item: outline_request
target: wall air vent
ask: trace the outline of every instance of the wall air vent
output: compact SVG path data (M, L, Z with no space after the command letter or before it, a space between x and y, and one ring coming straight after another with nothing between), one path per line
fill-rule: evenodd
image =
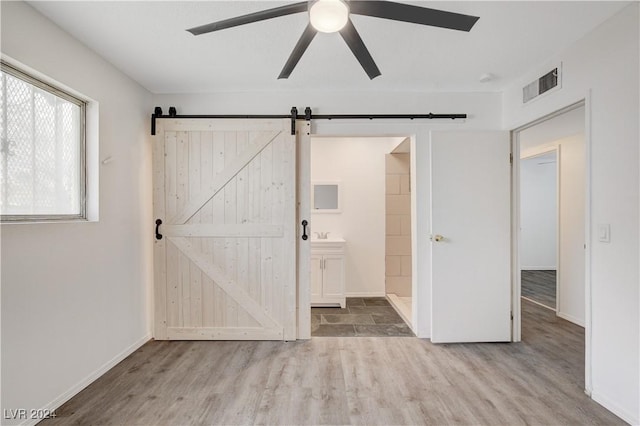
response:
M544 75L527 85L523 89L523 103L526 103L560 85L560 72L559 74L560 67L556 67Z

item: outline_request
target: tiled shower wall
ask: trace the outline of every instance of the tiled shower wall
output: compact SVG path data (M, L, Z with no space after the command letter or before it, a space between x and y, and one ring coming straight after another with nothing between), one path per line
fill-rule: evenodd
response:
M386 154L386 269L386 293L394 293L399 296L411 296L411 220L410 181L410 154Z

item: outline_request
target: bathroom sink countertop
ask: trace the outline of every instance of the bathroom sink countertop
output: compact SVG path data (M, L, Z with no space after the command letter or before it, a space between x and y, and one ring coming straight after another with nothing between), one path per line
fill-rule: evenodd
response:
M317 243L324 243L322 242L329 243L342 243L346 242L343 238L337 237L329 237L325 239L312 238L310 242Z

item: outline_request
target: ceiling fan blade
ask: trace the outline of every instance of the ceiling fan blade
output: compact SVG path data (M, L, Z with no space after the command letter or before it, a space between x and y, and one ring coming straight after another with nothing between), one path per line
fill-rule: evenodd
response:
M278 78L279 79L287 79L290 75L302 56L317 33L317 30L309 23L301 36L289 57Z
M469 32L479 18L478 17L411 5L387 1L354 1L350 3L350 13L412 23L432 26Z
M308 3L305 1L270 9L265 10L245 15L227 19L207 24L186 30L194 35L198 35L220 30L246 24L274 18L278 17L308 11Z
M371 80L380 75L381 73L365 45L363 41L350 19L349 19L344 28L339 32Z

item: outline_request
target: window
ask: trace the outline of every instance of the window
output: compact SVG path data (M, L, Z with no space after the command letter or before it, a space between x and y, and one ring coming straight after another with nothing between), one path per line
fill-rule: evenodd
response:
M0 105L0 216L2 222L82 219L86 218L85 193L85 119L86 103L64 91L41 81L2 61L0 77L1 100Z

